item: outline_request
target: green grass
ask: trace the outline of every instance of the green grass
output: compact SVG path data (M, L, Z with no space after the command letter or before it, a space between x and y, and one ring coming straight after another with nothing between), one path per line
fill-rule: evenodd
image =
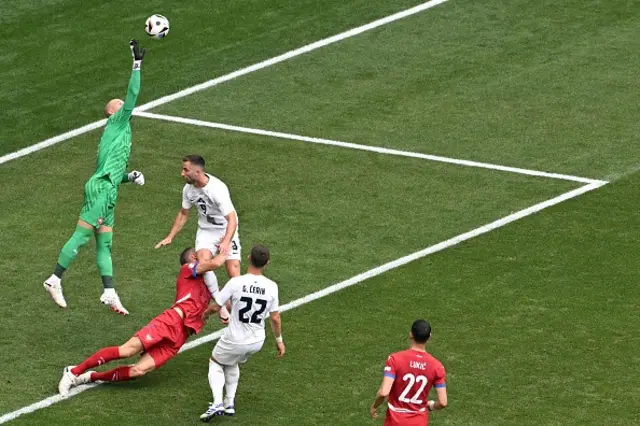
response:
M375 424L366 417L386 354L406 346L407 326L416 317L427 316L435 326L430 351L442 359L449 372L450 409L432 416L434 425L574 425L591 424L632 425L640 419L634 407L640 399L633 371L640 367L637 311L640 305L634 279L638 264L631 232L640 225L631 208L618 205L620 198L639 196L639 177L633 177L460 245L282 315L290 353L282 360L274 359L274 348L269 344L242 371L237 404L241 416L234 423L275 425L285 421L299 425L331 424L348 425ZM180 355L162 370L136 383L105 386L16 422L25 425L81 420L89 424L163 421L174 424L191 424L210 399L206 376L209 344ZM141 410L123 411L119 407L130 406L132 399ZM620 236L620 241L611 241L612 233Z
M314 136L598 178L617 178L613 184L282 315L288 356L276 361L271 342L241 370L237 419L219 419L223 424L372 425L367 415L387 354L405 348L409 323L425 316L435 327L430 349L449 371L450 409L432 415L433 425L631 425L640 423L640 395L635 377L640 359L637 237L638 158L637 86L639 5L626 0L537 2L452 0L439 7L160 107L155 112ZM207 159L210 171L228 183L240 217L240 235L245 254L253 242L267 243L274 256L268 275L280 283L284 303L577 187L573 183L135 118L131 167L145 172L146 186L123 185L116 211L114 254L117 288L131 317L117 317L97 302L101 291L91 242L64 276L68 310L58 310L40 285L54 267L58 251L73 230L82 199L82 186L94 167L98 131L0 166L0 206L2 294L0 357L0 415L54 394L61 369L106 345L120 344L173 301L178 251L194 242L195 217L169 248L152 249L165 236L180 205L182 155L199 152ZM152 43L144 66L140 104L419 3L415 1L312 1L148 2L143 7L120 2L8 2L0 19L3 26L0 98L5 106L0 122L0 155L100 118L105 100L125 92L129 69L128 34L142 38L141 24L150 13L166 14L174 25L167 40ZM160 370L136 382L101 387L14 421L18 424L193 424L211 399L206 376L211 343L181 354Z
M374 1L354 0L349 1L325 0L321 4L314 0L287 1L279 0L256 0L213 2L205 0L179 1L154 0L135 4L122 0L105 2L94 0L10 0L4 5L0 24L3 28L3 36L0 40L0 69L3 75L0 90L0 102L5 106L0 122L0 154L4 154L102 118L104 106L110 98L125 96L127 78L130 67L129 39L136 37L149 49L143 67L143 84L139 99L140 104L236 70L306 44L420 3L415 0ZM143 30L145 19L153 13L161 13L170 18L170 36L160 42L148 39Z
M0 245L1 250L19 258L29 258L30 269L26 273L21 264L5 258L0 265L0 269L23 278L8 283L9 290L22 295L19 300L11 300L1 318L12 346L1 353L0 362L15 373L28 374L28 370L47 371L49 384L57 377L61 360L71 361L95 346L117 343L172 303L180 250L194 243L195 216L169 249L153 250L154 245L165 236L180 205L183 182L179 174L185 150L202 153L212 164L209 168L229 184L240 219L240 237L246 251L253 242L263 242L273 250L272 277L282 284L281 301L292 300L404 255L449 238L573 188L576 184L522 176L349 150L281 141L137 119L134 125L137 144L132 168L142 164L147 182L143 188L131 185L122 188L117 212L114 251L117 289L132 316L125 320L99 308L98 299L101 292L92 247L85 249L64 277L69 311L59 311L35 284L47 277L56 261L59 248L72 232L82 199L82 184L93 168L87 161L80 168L50 167L57 156L71 158L95 143L96 133L31 157L35 170L47 170L38 174L39 184L25 200L12 200L21 183L4 192L0 204L12 207L2 212L1 227L14 230ZM54 388L41 386L42 374L20 381L21 393L12 385L0 399L3 410L18 408L24 400L47 396ZM25 317L37 321L45 317L49 328L74 332L60 341L56 333L35 343L31 333L42 333L41 328L25 334L21 326ZM28 227L23 223L33 198L40 200L39 209L47 214L30 216ZM19 172L20 162L13 162L0 169L4 181ZM168 145L154 136L161 133L169 140L189 139L188 148L180 144ZM97 308L100 313L98 323L114 332L102 335L94 329ZM20 241L38 241L38 259L32 259L33 246ZM68 184L70 191L53 197L61 183ZM23 294L24 280L33 284L34 291ZM12 311L29 306L19 318ZM44 350L52 356L35 361ZM34 360L25 365L23 356Z

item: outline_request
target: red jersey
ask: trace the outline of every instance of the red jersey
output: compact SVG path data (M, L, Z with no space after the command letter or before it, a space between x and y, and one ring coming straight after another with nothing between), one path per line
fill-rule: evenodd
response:
M198 334L204 325L202 318L203 313L207 308L212 297L205 283L202 275L195 275L195 270L191 268L193 265L186 264L183 265L177 278L176 287L176 295L174 304L171 308L176 307L180 308L184 315L183 324L191 329Z
M428 353L410 349L392 354L388 357L384 370L384 376L394 380L388 399L388 407L385 425L428 425L428 412L427 408L429 391L433 387L446 387L446 375L444 367L438 360Z

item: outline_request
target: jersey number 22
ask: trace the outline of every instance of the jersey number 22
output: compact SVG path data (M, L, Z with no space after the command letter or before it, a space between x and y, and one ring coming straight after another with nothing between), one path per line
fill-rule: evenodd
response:
M420 375L416 376L412 373L408 373L403 376L403 382L407 382L406 386L398 400L404 403L419 404L423 402L420 397L425 388L427 384L427 377ZM415 384L419 384L419 388L411 399L408 398L408 395L411 391Z
M254 300L250 297L241 297L240 300L241 302L245 302L245 306L238 311L239 316L239 320L243 323L248 323L259 324L262 320L262 315L265 310L267 305L267 301L262 299L255 299L255 303L260 306L250 317L246 314L251 310Z

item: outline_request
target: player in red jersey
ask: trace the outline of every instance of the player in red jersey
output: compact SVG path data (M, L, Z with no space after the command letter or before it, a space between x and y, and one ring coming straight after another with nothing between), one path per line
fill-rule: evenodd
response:
M426 352L425 346L431 335L431 327L427 321L421 319L415 321L412 325L410 336L411 346L409 350L394 353L389 356L385 365L383 380L370 411L373 418L378 419L378 408L388 397L388 406L384 426L428 426L428 411L440 410L447 407L446 374L443 365L434 357ZM437 401L427 399L432 386L437 390Z
M156 317L121 346L106 347L100 350L75 367L71 366L65 368L59 384L59 392L64 396L68 394L71 387L90 382L101 381L111 382L132 380L159 368L176 355L191 334L199 333L204 324L203 314L207 308L214 292L207 287L203 277L204 272L212 271L225 264L227 254L221 254L205 262L197 262L194 248L187 248L180 255L181 269L176 281L176 293L174 305ZM144 353L135 365L123 366L104 372L88 371L89 369L114 360L128 358L141 353Z

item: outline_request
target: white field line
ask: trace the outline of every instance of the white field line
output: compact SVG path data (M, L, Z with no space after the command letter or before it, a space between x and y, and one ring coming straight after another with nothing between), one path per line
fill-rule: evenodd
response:
M416 14L434 7L446 2L448 0L431 0L416 6L379 19L369 23L298 48L272 58L241 69L228 74L182 90L173 94L165 96L137 107L136 111L145 111L203 90L279 63L326 46L355 36L365 32ZM107 120L100 120L89 124L9 154L0 157L0 164L19 158L53 145L104 126Z
M456 245L473 238L497 229L525 217L605 185L607 183L599 181L591 183L514 213L460 235L382 265L341 282L285 304L280 307L281 312L288 311L362 282L413 261ZM84 385L73 389L68 397L54 395L40 401L4 415L0 416L0 424L6 423L20 416L48 407L85 391L98 385L97 384ZM195 339L182 346L180 352L186 351L217 339L222 335L223 329Z
M167 121L190 125L233 131L290 140L341 147L398 156L417 158L438 162L514 173L532 176L564 180L588 184L595 183L603 184L608 182L594 179L562 174L539 171L493 164L426 154L380 147L338 141L320 138L303 136L273 131L243 127L174 116L144 112L136 112L136 116Z

